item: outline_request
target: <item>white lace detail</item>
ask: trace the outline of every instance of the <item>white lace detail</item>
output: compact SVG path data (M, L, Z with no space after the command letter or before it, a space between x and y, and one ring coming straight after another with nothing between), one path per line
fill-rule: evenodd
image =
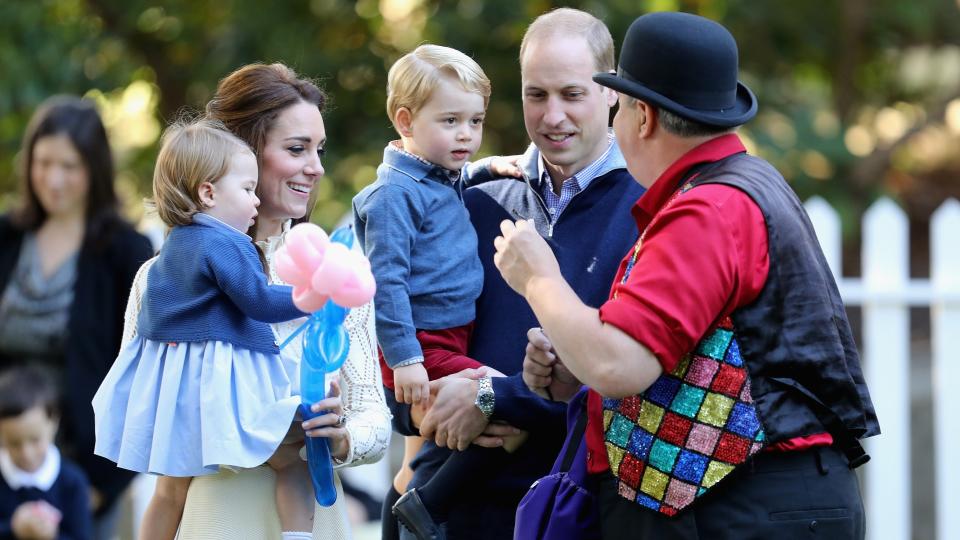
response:
M375 462L382 458L389 444L391 432L391 415L386 405L377 353L374 310L372 302L358 308L351 309L344 322L344 326L350 337L350 352L338 375L341 384L343 405L347 419L346 426L350 443L347 458L337 468ZM155 257L141 265L133 282L125 313L122 348L136 335L137 320L141 309L141 298L145 291L148 271L155 261ZM282 243L282 234L257 243L263 250L269 264L271 282L282 283L277 275L272 261L274 252ZM279 344L283 342L304 320L300 319L272 325ZM302 350L294 346L288 346L280 352L283 361L299 364ZM291 381L295 388L299 389L299 381Z
M139 314L141 310L141 300L146 288L147 273L158 257L154 257L144 262L138 271L133 281L125 312L121 346L121 350L125 348L130 341L137 335L137 323Z

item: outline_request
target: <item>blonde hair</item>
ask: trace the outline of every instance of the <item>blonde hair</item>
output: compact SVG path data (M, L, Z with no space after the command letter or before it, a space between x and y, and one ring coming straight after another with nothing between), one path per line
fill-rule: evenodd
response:
M454 75L466 91L477 93L484 97L484 107L487 106L491 92L491 83L480 66L470 57L455 49L425 43L395 62L388 72L388 77L386 110L392 123L399 108L406 108L414 114L429 100L434 90L439 84L443 75Z
M558 8L539 16L528 26L521 43L519 60L522 65L526 50L531 42L549 37L559 36L579 36L584 39L593 54L595 67L598 72L608 72L616 69L614 43L609 30L605 24L597 18L589 13L571 8Z
M154 208L163 222L170 227L192 223L192 215L200 211L202 206L199 195L199 187L206 182L215 183L228 173L231 158L238 152L253 152L246 143L228 131L222 122L209 119L203 119L192 122L176 122L167 128L162 138L162 144L156 163L153 179L153 198L147 203Z

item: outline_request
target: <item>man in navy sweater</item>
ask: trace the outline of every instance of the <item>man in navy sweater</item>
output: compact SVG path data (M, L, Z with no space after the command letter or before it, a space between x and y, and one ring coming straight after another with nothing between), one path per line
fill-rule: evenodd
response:
M421 434L429 439L411 465L415 473L409 487L421 486L430 479L452 450L473 443L495 445L515 427L530 432L530 438L510 457L501 471L454 504L446 528L448 538L512 538L516 506L532 482L548 472L559 451L564 435L565 404L543 400L528 390L521 377L527 329L540 326L526 302L506 285L493 263L493 239L500 234L499 223L504 219L530 218L555 252L564 274L585 304L600 305L606 298L620 256L637 238L637 228L628 211L644 191L625 170L625 162L608 127L609 112L616 100L615 94L592 81L593 72L614 70L614 47L609 31L601 21L582 11L562 8L538 17L526 31L520 50L525 125L532 144L519 163L525 178L493 181L465 191L464 198L479 239L479 254L484 270L483 292L477 302L475 325L469 348L470 357L507 375L491 379L489 384L464 376L451 376L434 383L435 402L416 428L408 406L398 405L388 396L395 418L395 426L402 434Z

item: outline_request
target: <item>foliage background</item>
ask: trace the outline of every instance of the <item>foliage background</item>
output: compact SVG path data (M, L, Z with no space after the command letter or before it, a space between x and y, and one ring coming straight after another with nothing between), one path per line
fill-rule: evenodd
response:
M397 57L423 42L446 44L475 56L495 85L481 154L520 152L528 142L522 121L517 55L524 28L536 15L563 4L588 10L607 22L618 46L629 23L641 13L660 9L695 12L724 22L739 40L742 78L755 91L761 102L761 115L742 131L751 150L775 163L803 198L820 193L842 212L846 233L855 237L859 213L880 194L893 195L911 214L915 231L926 231L923 221L947 196L959 196L960 144L960 0L824 0L813 2L760 2L744 0L613 0L570 2L495 0L285 0L269 2L250 0L169 0L159 4L142 0L3 0L0 9L0 105L0 209L11 205L17 190L16 157L25 124L38 102L55 93L87 94L100 102L119 161L121 191L135 220L143 213L139 199L148 191L157 141L161 128L183 108L202 108L220 78L244 63L282 61L320 82L334 98L325 118L330 142L315 220L322 225L334 224L348 209L351 196L372 179L384 143L393 136L384 112L386 70Z

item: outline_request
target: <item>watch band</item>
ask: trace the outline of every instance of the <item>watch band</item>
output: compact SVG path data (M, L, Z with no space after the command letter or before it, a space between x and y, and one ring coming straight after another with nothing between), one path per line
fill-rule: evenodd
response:
M488 419L493 414L495 402L495 395L493 390L491 378L489 377L483 377L477 380L478 384L478 390L475 404Z

